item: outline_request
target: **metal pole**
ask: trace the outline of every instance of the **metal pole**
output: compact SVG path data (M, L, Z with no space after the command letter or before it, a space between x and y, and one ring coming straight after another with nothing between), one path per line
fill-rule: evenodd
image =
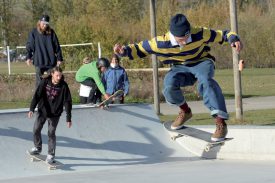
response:
M154 94L154 106L156 114L160 114L159 94L159 89L158 72L158 65L157 58L155 54L153 54L152 57L153 75ZM150 0L150 16L151 38L156 37L156 24L155 7L155 0Z
M241 77L241 76L238 65L239 61L239 56L233 47L232 51L233 59L233 64L234 80L235 98L236 117L237 120L243 120L243 113L242 96ZM236 10L236 0L230 0L230 14L231 26L231 30L237 33L238 33L237 15Z
M101 58L101 49L100 42L98 42L98 58Z
M11 72L10 61L10 50L8 45L6 50L7 52L8 66L8 73L10 76Z

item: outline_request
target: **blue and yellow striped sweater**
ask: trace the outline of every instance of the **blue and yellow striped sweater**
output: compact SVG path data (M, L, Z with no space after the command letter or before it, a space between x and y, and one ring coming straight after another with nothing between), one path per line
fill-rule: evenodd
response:
M173 46L171 42L171 37L169 32L162 36L158 36L150 40L145 40L135 44L130 44L125 47L126 52L124 56L128 56L129 59L142 58L150 54L155 54L158 56L158 60L165 64L180 63L184 62L189 64L198 62L206 58L214 60L214 57L209 54L210 48L208 44L212 42L216 42L221 44L232 43L238 41L240 37L236 33L225 30L224 31L220 30L213 30L208 28L196 27L191 27L191 42L188 43L183 47L181 49L179 45Z

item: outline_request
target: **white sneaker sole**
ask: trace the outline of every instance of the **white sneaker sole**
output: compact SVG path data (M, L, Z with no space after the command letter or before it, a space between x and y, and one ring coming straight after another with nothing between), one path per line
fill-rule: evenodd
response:
M225 140L225 138L217 138L211 137L211 141L217 142Z
M181 129L184 125L183 123L182 125L175 127L171 125L171 129L173 130L177 130Z
M184 122L185 123L179 126L175 127L171 125L170 129L171 128L173 130L178 130L182 128L184 126L185 126L186 123L192 119L190 117L188 120Z

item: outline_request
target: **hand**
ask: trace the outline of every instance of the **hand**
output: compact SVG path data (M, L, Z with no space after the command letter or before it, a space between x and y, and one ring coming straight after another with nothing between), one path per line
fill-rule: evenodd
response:
M32 64L32 60L31 59L27 59L26 64L29 66L33 65Z
M33 112L31 111L29 111L28 116L28 118L31 118L33 116Z
M124 54L124 48L126 47L119 44L115 44L114 48L113 49L115 54L122 55Z
M72 124L72 122L67 122L67 127L70 128L71 128Z
M104 97L105 100L109 99L110 95L106 93L105 92Z
M245 65L244 60L240 60L239 63L239 71L242 71L243 70Z
M57 61L57 68L58 66L59 68L62 63L62 61Z
M237 41L233 43L231 43L231 47L235 47L235 48L237 52L237 53L241 53L240 52L243 47L242 42L241 41Z

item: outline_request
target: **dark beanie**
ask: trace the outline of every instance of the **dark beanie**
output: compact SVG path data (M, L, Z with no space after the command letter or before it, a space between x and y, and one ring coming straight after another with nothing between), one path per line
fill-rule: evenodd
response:
M178 37L182 37L188 35L190 32L190 24L187 19L183 14L179 14L175 15L175 16L171 18L170 25L170 31L174 36Z

